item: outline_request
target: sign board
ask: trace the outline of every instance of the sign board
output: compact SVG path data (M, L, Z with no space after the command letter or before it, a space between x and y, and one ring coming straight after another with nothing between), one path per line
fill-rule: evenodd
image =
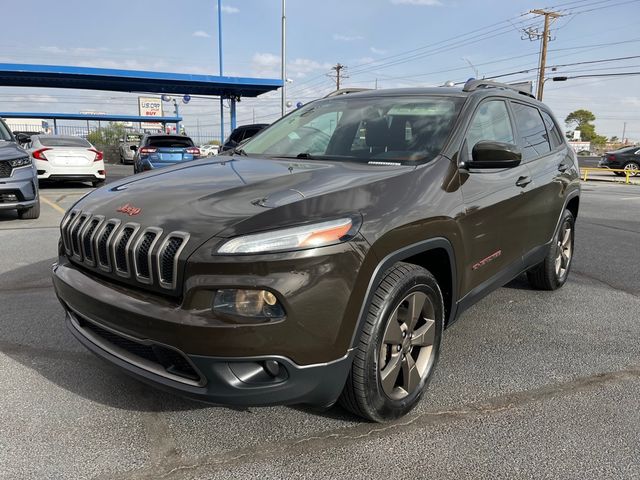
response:
M582 151L590 151L591 149L591 143L588 141L569 141L568 143L571 147L576 153Z
M163 112L162 108L163 104L161 99L156 97L138 97L139 109L139 115L147 117L163 117ZM159 122L146 122L141 126L145 129L161 129L163 125Z
M106 112L98 111L88 111L84 110L86 111L81 111L79 112L80 114L89 116L94 115L106 115Z

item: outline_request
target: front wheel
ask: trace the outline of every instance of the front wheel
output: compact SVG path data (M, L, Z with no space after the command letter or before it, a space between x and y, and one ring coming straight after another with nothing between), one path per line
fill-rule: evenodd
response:
M415 265L404 263L398 263L386 272L374 295L362 333L357 346L351 370L339 401L342 406L359 416L378 422L392 420L408 413L419 401L430 379L439 354L444 318L444 305L442 295L436 279L425 269Z
M570 271L574 250L574 238L575 220L573 215L570 210L565 210L562 217L559 228L555 235L546 258L539 264L527 271L527 277L529 282L534 288L542 290L554 290L563 286L567 279Z
M18 215L20 219L27 220L38 219L40 215L40 204L39 200L31 207L24 209L18 210Z

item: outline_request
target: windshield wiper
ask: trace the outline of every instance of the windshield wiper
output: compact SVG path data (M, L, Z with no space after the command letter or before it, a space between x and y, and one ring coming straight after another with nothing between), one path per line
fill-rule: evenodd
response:
M236 148L238 147L231 149L232 156L237 154L238 155L243 156L247 156L248 154L241 148Z

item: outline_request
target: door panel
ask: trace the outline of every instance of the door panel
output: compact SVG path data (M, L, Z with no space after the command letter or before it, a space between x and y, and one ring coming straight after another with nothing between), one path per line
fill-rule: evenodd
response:
M530 171L525 164L509 169L473 169L465 168L465 161L471 158L472 149L477 142L485 140L516 144L513 123L506 102L501 99L488 99L480 104L474 113L466 133L464 144L460 153L462 162L460 170L461 188L465 206L465 213L458 219L465 243L464 270L462 290L462 296L494 278L508 268L517 269L521 266L524 249L524 238L527 228L526 203L524 195L531 187Z

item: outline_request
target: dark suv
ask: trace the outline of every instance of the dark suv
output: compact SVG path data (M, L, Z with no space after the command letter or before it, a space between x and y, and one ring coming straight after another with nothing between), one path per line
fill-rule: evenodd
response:
M378 422L404 415L418 402L429 380L438 357L443 329L481 298L525 271L533 288L554 290L566 283L573 255L574 223L578 213L580 187L577 161L546 105L505 85L474 81L459 89L441 88L368 91L314 101L283 118L229 156L204 159L126 179L89 194L72 207L62 221L59 260L52 270L56 292L66 311L69 329L87 348L144 381L200 399L223 404L248 405L307 403L329 406L338 399L349 411Z
M40 214L40 207L37 172L28 153L23 148L19 146L6 124L0 118L0 210L16 210L20 219L38 219Z

